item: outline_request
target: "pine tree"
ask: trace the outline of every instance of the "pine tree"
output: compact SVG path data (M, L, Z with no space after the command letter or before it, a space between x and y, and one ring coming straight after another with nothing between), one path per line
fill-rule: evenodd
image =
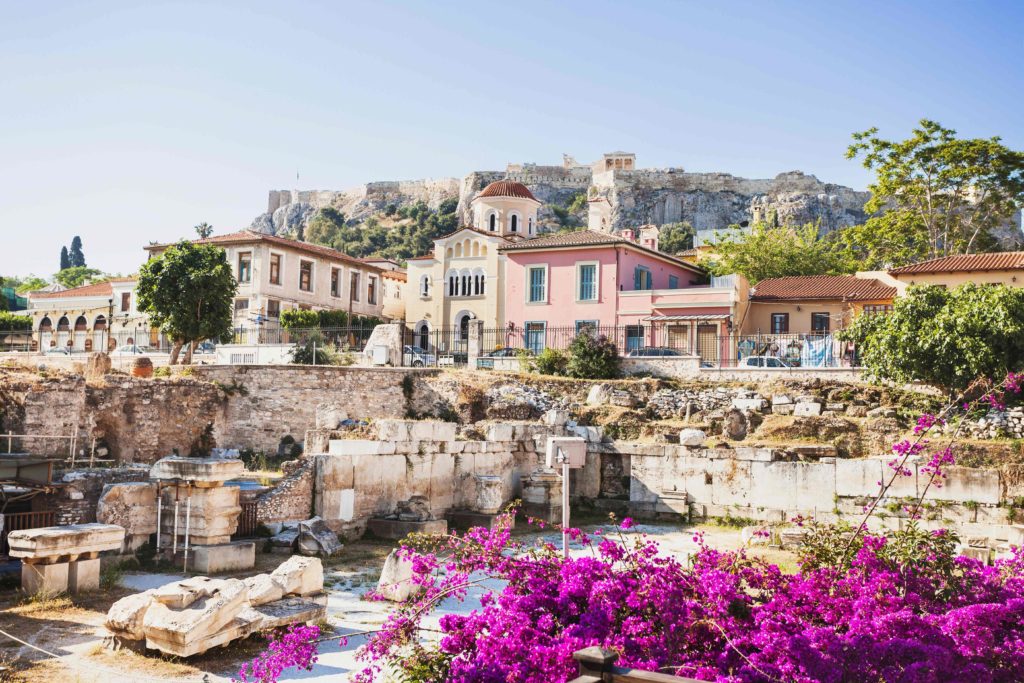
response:
M60 266L59 270L62 271L70 267L71 265L67 247L66 246L62 246L60 257Z
M79 236L75 236L72 241L69 254L70 262L70 267L85 267L86 265L84 254L82 250L82 241Z
M213 226L204 221L198 225L194 226L196 232L201 239L207 239L212 235L213 231Z

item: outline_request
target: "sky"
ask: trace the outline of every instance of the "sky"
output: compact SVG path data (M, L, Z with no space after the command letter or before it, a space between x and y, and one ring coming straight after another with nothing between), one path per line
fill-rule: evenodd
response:
M563 152L589 163L610 150L635 151L639 168L677 167L761 178L796 169L863 190L871 180L868 171L843 156L853 132L876 126L886 138L905 139L919 118L932 118L968 137L1000 136L1009 147L1024 150L1024 2L643 2L527 2L166 2L0 2L0 275L50 275L58 269L60 247L80 235L88 265L113 273L133 273L144 258L144 244L195 235L191 227L206 220L220 233L244 228L265 209L270 189L343 189L369 181L463 176L472 170L502 170L509 161L559 165Z

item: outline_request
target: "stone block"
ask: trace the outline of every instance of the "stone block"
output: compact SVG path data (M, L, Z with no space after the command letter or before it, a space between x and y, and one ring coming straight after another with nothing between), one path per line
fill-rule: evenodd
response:
M413 422L408 420L386 419L378 419L373 422L379 440L393 441L397 442L408 441L411 439L409 425Z
M514 435L514 426L510 424L500 423L496 423L488 426L486 434L486 441L491 442L512 442Z
M603 431L601 427L591 426L581 426L577 425L569 430L572 435L583 438L590 443L601 443L603 436Z
M23 562L21 570L21 587L24 592L30 595L42 594L49 595L68 592L69 563L64 562L49 564L31 564Z
M273 580L281 586L285 595L296 595L305 596L321 592L323 588L323 567L320 559L313 557L292 556L276 568L270 575Z
M954 466L945 468L946 478L942 483L942 488L937 488L933 485L929 487L926 496L926 500L937 500L961 502L968 501L982 504L997 505L1001 500L1001 489L998 470L992 469L980 469ZM927 478L918 473L919 489L926 485Z
M455 440L457 429L457 424L449 422L433 421L411 421L409 425L411 441L433 441L442 442Z
M394 454L396 449L394 441L381 441L365 439L331 439L328 445L328 455L350 456Z
M204 576L197 576L180 581L170 583L149 591L153 600L176 610L185 609L198 600L208 597L220 589L225 582L220 579L214 579Z
M99 523L119 525L124 528L127 536L147 536L156 532L156 505L157 487L154 482L126 482L128 483L106 484L97 505L96 518Z
M773 405L773 413L779 415L793 415L795 406L792 404L781 404L779 405Z
M567 410L557 409L550 409L543 415L544 424L551 426L556 426L560 427L565 425L570 419L569 413Z
M377 586L377 593L385 599L394 602L404 602L419 592L420 587L412 581L413 574L412 561L400 555L398 550L393 550L386 559Z
M150 470L150 478L158 480L177 480L201 483L221 483L242 476L246 470L241 460L185 457L181 456L170 456L157 461Z
M239 501L239 488L235 486L218 486L206 488L170 486L163 490L163 511L161 519L161 527L164 535L161 542L169 545L175 530L175 500L178 507L178 519L177 532L180 548L185 535L186 523L189 529L190 542L199 545L216 543L226 541L236 531L241 508Z
M190 570L209 574L250 570L255 564L255 541L238 541L223 544L194 546L190 550L194 554L190 561Z
M174 609L154 599L143 619L143 626L147 639L185 645L208 638L233 621L238 614L248 605L248 592L244 583L240 579L224 579L212 594L195 602L183 609Z
M473 511L485 514L497 514L505 503L504 488L504 481L500 476L479 474L474 476L476 488L476 499Z
M736 460L713 459L710 464L709 472L712 476L712 502L717 505L728 506L748 506L751 502L751 495L753 484L751 473L751 467L754 463Z
M83 524L48 527L10 532L8 536L9 555L13 557L34 559L93 553L115 550L119 550L122 546L125 534L124 527L110 524L89 523Z
M731 403L732 407L742 411L751 411L760 412L766 407L767 403L763 398L733 398Z
M792 462L765 463L759 462L754 462L749 464L751 489L747 501L750 505L758 507L768 507L778 509L797 509L797 492L800 463ZM728 499L716 498L715 502L721 504Z
M836 466L834 462L798 462L797 475L796 509L806 511L830 511L835 507L836 473ZM778 465L783 463L773 463Z
M705 432L700 429L681 429L679 436L679 443L681 446L692 447L702 447L706 441L707 437Z
M284 588L268 574L260 574L255 576L243 579L248 591L248 596L250 604L254 607L279 600L284 596Z
M793 405L794 403L793 399L788 395L773 395L771 400L773 411L777 406L786 405Z
M490 529L496 528L497 524L497 520L501 518L501 515L479 513L466 510L451 510L445 513L445 518L448 523L449 529L463 530L467 530L474 527L482 527ZM511 520L511 528L515 527L514 516Z
M821 414L822 410L822 405L817 402L801 402L794 405L793 415L800 417L807 416L817 416Z
M836 494L841 497L876 496L880 490L879 481L881 481L883 464L877 459L837 459L835 464Z
M91 559L82 559L70 562L68 569L68 591L74 594L100 590L100 581L101 561L99 557Z
M256 609L246 605L232 620L214 632L209 633L198 639L182 642L165 638L162 633L152 632L147 634L145 647L178 657L185 658L204 653L211 649L226 645L232 641L244 638L260 630L266 618Z
M143 629L143 622L146 612L153 601L153 589L143 592L127 596L117 601L109 608L105 622L106 628L117 636L129 640L142 640L145 636Z
M259 626L258 630L262 631L279 628L290 624L315 622L326 618L326 596L315 595L305 598L290 597L253 607L253 611L260 615Z
M379 538L393 540L400 540L413 533L426 534L447 534L447 520L408 521L404 520L379 518L371 518L367 523L367 529Z
M341 551L342 547L336 534L328 528L324 521L319 517L315 517L300 522L298 527L299 535L297 541L297 550L304 555L318 555L326 557L332 556Z

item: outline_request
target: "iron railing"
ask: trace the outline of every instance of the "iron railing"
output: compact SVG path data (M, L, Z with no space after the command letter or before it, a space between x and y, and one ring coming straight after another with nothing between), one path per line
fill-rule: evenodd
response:
M33 529L54 526L56 519L56 512L52 510L21 512L0 514L2 521L0 525L0 555L5 557L9 554L8 534L13 531Z

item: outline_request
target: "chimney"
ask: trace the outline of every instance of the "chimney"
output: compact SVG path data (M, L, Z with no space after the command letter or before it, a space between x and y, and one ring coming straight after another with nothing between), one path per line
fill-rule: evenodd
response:
M620 232L620 236L624 239L633 242L637 241L633 229L628 229L624 229Z

